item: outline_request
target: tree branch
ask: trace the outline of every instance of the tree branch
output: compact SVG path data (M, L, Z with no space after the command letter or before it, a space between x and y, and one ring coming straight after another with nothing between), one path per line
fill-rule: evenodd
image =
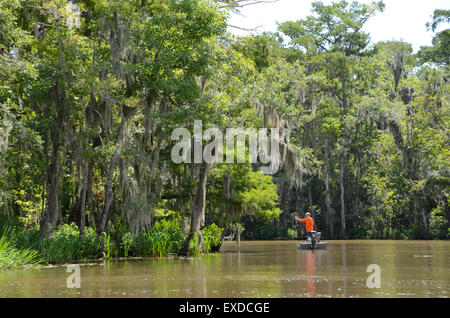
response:
M221 8L241 8L246 6L258 4L263 3L274 3L280 1L278 0L238 0L228 1L220 0L216 0L216 2L223 3L220 7Z

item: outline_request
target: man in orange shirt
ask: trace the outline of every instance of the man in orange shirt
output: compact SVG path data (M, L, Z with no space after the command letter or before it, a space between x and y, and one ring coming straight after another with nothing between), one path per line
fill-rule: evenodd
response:
M307 239L309 239L310 240L312 235L314 224L314 222L312 218L311 217L309 212L306 213L306 218L302 219L297 219L297 221L305 223L307 235Z

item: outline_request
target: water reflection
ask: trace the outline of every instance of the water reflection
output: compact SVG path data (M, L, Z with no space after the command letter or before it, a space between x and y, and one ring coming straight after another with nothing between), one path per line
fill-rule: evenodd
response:
M81 289L67 289L66 282L68 275L64 266L35 269L0 271L0 297L244 297L248 298L269 297L448 297L449 289L450 242L428 241L331 241L327 250L310 251L298 250L295 242L289 241L279 242L241 242L239 249L233 242L227 242L223 247L222 253L190 258L173 257L140 261L117 261L101 264L81 265ZM369 274L366 270L369 264L378 264L381 269L381 289L370 289L365 285Z
M308 274L307 281L307 295L311 297L315 296L314 275L315 275L314 270L314 263L315 251L307 251L306 260L306 270Z

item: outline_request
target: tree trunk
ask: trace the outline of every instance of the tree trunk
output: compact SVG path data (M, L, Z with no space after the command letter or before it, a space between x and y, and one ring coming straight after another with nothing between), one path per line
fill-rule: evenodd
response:
M324 179L325 185L325 201L327 213L326 212L327 220L330 232L330 237L334 239L333 218L333 212L331 206L331 199L329 185L329 145L328 138L326 138L325 141L325 181Z
M354 216L354 220L356 228L356 237L354 238L358 239L359 237L360 216L359 213L359 199L358 182L359 178L357 175L353 187L353 193L354 197L353 204Z
M81 237L84 234L85 226L86 202L86 197L88 181L88 177L89 169L87 160L86 158L86 162L84 165L84 169L83 174L84 172L83 178L83 182L81 194L80 219L80 226L79 228Z
M289 202L290 188L287 183L282 183L279 188L280 188L280 192L281 192L279 196L280 200L280 205L283 207L281 215L281 221L283 232L287 232L288 226L289 206ZM300 212L302 211L300 208Z
M202 226L204 222L205 212L206 190L206 184L211 164L203 162L200 167L199 182L197 188L196 194L192 205L191 222L190 229L182 248L178 255L181 256L188 256L189 245L190 241L195 234L198 237L197 246L200 249L202 245L202 234L200 230L201 224Z
M105 198L103 207L99 217L99 222L97 226L97 232L100 236L105 231L108 217L111 206L113 202L113 189L114 171L116 167L118 160L118 156L121 143L122 135L127 118L123 116L119 129L115 142L116 142L116 147L112 156L110 160L109 165L107 172L107 176L106 181L104 187ZM99 252L102 253L104 250L104 236L102 236Z
M81 192L80 197L81 202L79 219L80 221L80 236L84 235L85 226L86 202L88 183L90 166L89 168L89 158L85 158L83 168L83 180ZM90 123L92 114L91 110L96 101L91 91L90 105L86 108L85 113L85 129L87 133L89 133ZM89 138L90 137L86 136L84 150L87 151L89 147Z
M113 193L112 189L113 185L113 177L115 168L117 163L118 157L119 146L117 145L112 157L110 161L107 173L107 178L104 186L105 194L105 200L104 205L101 212L100 218L100 222L97 229L98 235L105 231L107 219L112 202L113 198Z
M312 218L316 217L315 216L312 199L311 186L312 188L312 182L311 180L311 184L309 188L308 189L308 195L309 207Z
M346 227L345 218L345 196L344 179L345 159L344 154L341 154L340 159L339 184L340 182L340 193L341 213L341 228L342 234L344 239L347 239Z
M49 140L51 144L51 158L50 163L47 167L47 201L41 221L40 232L41 236L50 234L53 230L53 226L62 220L62 216L59 201L59 182L61 169L60 158L60 147L62 143L62 138L64 123L67 118L67 109L65 101L65 78L58 78L51 92L51 98L50 107L54 106L54 111L47 109L47 116L53 117L55 126L51 128L50 136L50 140L46 139L46 151ZM64 61L63 44L61 38L59 38L59 45L58 68L62 73L64 70Z
M94 166L92 161L88 162L88 176L87 180L86 197L86 203L89 210L88 219L89 224L91 227L95 225L96 224L95 219L95 212L93 188Z
M78 176L78 184L76 190L73 195L72 202L72 204L69 217L68 219L68 223L76 223L78 227L79 225L80 227L80 217L79 215L81 203L81 196L82 184L80 187L82 180L80 176Z
M47 170L47 186L46 205L41 219L40 226L40 232L41 236L48 235L53 231L53 227L59 219L60 210L59 203L59 163L60 159L59 148L57 142L52 142L53 146L50 165L48 165ZM50 139L55 140L54 134L57 133L52 133L53 137Z
M240 239L241 233L242 231L238 228L236 232L236 241L237 247L240 247Z
M425 238L428 239L429 237L429 230L428 223L426 215L425 210L422 206L421 208L421 211L423 224L425 232Z

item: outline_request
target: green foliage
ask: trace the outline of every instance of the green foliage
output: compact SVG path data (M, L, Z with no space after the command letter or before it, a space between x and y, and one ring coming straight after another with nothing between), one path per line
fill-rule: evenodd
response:
M155 223L154 226L143 232L139 233L132 237L130 233L126 233L122 238L122 241L126 240L129 247L130 254L136 256L157 256L161 257L177 253L181 247L184 240L184 235L180 229L179 222L173 219L171 220L160 220ZM128 250L126 250L124 244L123 249L125 258L128 254Z
M237 1L179 0L125 1L75 1L81 11L80 24L75 26L66 1L6 0L0 2L0 214L13 221L5 249L38 251L41 258L53 263L75 261L93 257L139 256L162 256L178 253L185 238L178 221L189 219L198 184L198 165L185 163L175 164L171 159L171 132L178 127L192 128L193 120L203 120L203 129L217 126L223 133L227 127L260 128L283 127L286 135L282 142L279 172L273 176L263 175L258 171L262 163L248 163L248 141L244 147L245 163L213 165L207 178L204 215L207 226L203 228L203 251L196 251L197 236L190 243L192 253L209 252L219 244L221 228L243 231L243 237L253 239L294 238L296 225L291 217L299 210L313 210L324 237L379 238L407 239L420 238L448 238L448 196L450 152L448 146L448 58L449 30L439 28L448 22L448 10L436 10L428 26L436 33L431 45L414 54L411 44L400 41L369 43L369 34L363 31L365 23L385 6L382 2L364 3L339 1L329 4L314 1L312 14L301 20L284 22L278 27L281 33L236 37L226 34L228 9L236 10ZM80 211L85 213L84 234L80 237Z
M247 229L242 233L242 238L248 240L270 240L274 238L281 237L280 232L282 232L281 228L276 220L272 222L268 223L263 220L256 215L244 215L242 218L242 225Z
M289 228L287 231L287 238L290 239L296 239L298 235L297 236L297 231L293 229Z
M106 259L110 259L114 250L114 246L111 242L111 236L108 232L107 236L105 232L105 250L106 248L105 257Z
M96 258L99 250L100 240L95 231L89 227L85 228L84 235L80 237L78 227L74 224L66 224L57 227L52 235L41 240L39 230L35 228L22 231L16 229L14 236L14 244L19 247L33 249L37 251L42 259L50 263L58 263L78 261L87 258Z
M217 249L221 246L222 242L222 233L223 229L219 227L214 223L206 226L201 229L202 237L202 245L200 250L198 247L198 239L197 235L194 235L189 243L189 255L198 255L201 253L210 253L213 249Z
M97 235L97 234L93 228L89 227L88 227L84 229L84 233L81 237L81 247L82 255L85 257L95 257L98 253L100 246L100 240ZM109 249L109 243L107 240L105 243L105 247Z
M249 164L231 165L223 164L214 168L211 174L214 176L216 184L222 184L216 188L219 193L213 192L215 199L219 201L228 200L229 207L230 211L228 217L232 221L236 221L245 214L254 214L258 216L267 223L278 217L281 212L278 206L278 200L277 187L272 181L272 176L268 175L264 175L259 171L253 171ZM233 193L231 198L224 197L222 190L226 182L229 182Z
M450 10L436 9L433 13L433 18L431 23L426 23L426 26L430 28L434 32L440 23L449 23L450 21Z
M450 29L446 29L437 33L432 41L433 46L423 46L418 53L418 57L422 63L430 62L435 63L439 65L443 65L448 66L450 61L449 53L450 51ZM434 32L435 32L438 26L443 23L450 23L450 10L436 9L434 12L432 22L429 22L425 25Z
M263 35L259 36L248 36L239 38L233 43L233 47L238 51L242 52L244 56L251 59L254 63L258 71L261 71L275 62L277 58L279 58L281 54L280 43L280 39L275 36L276 35L264 33Z
M128 257L128 253L132 244L133 244L133 240L132 236L130 232L128 232L124 234L121 239L121 248L123 249L124 253L124 257Z
M446 220L444 212L441 206L437 207L431 211L430 216L430 231L433 237L434 238L439 239L443 239L448 238L449 232L449 230L448 221Z
M81 258L80 247L80 243L78 237L75 233L68 234L68 233L63 234L59 233L53 237L46 239L42 242L42 249L44 253L45 257L49 263L62 263L77 260Z
M278 29L291 38L291 45L296 48L303 49L307 53L315 53L329 51L342 51L346 56L355 55L360 55L362 51L368 44L368 34L360 31L368 18L377 12L384 10L384 5L382 1L374 2L369 5L356 2L339 1L335 2L330 5L326 5L321 2L313 2L312 7L316 15L310 15L306 19L295 22L290 21L282 23Z
M202 231L203 239L203 252L208 253L212 250L211 249L219 246L219 248L222 243L222 233L223 229L219 228L215 223L213 223L209 225L204 227L201 231Z
M33 249L23 248L16 248L14 242L14 235L12 227L6 226L1 233L0 240L0 269L7 268L18 267L22 267L28 265L35 265L43 262L44 260L40 257L39 252Z
M247 189L237 195L238 199L242 200L245 210L249 213L255 213L268 222L278 217L281 211L277 206L278 202L277 186L272 181L272 176L268 175L264 175L258 172L251 171L247 174L246 183Z
M60 263L74 261L78 260L82 258L82 251L83 243L79 236L79 232L78 227L74 224L65 224L56 228L52 236L43 239L41 249L44 256L49 263Z

